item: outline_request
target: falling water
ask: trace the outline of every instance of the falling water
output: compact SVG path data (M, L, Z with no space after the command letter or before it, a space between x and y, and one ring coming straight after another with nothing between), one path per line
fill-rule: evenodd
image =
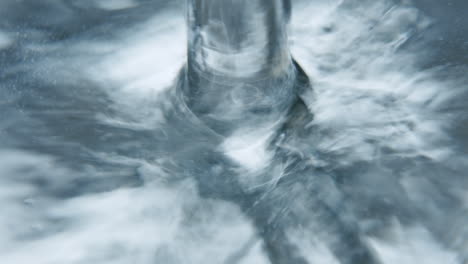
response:
M288 28L274 27L273 35L288 32L290 52L277 56L242 50L242 41L233 42L235 59L214 57L210 62L223 64L214 66L216 80L230 78L228 82L209 86L216 95L203 97L203 105L190 94L200 83L187 81L186 43L193 41L190 29L187 40L183 1L145 0L21 1L5 0L0 3L0 215L0 263L168 263L224 263L228 264L301 263L465 264L468 259L467 126L467 33L463 26L465 3L453 1L454 7L430 1L295 0ZM247 109L257 101L244 100L246 95L255 96L255 100L270 99L266 91L275 96L282 92L277 111L263 107ZM279 75L277 80L252 84L250 77L265 74L272 77L271 68ZM269 15L255 8L242 21L260 21ZM229 109L214 99L227 93L217 91L216 86L231 92ZM251 35L269 42L258 23L240 28L254 30ZM245 89L235 90L237 82L259 89L249 95ZM272 117L250 121L249 112ZM288 11L282 11L272 19L287 19ZM287 43L280 42L279 54L287 49ZM281 6L283 1L269 1Z

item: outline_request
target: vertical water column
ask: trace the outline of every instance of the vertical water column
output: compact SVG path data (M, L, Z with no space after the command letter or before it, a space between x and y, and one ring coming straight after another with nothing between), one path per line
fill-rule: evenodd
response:
M188 0L187 5L188 40L188 58L185 70L185 80L182 90L185 101L188 106L198 117L215 130L221 133L227 133L240 127L251 125L266 125L280 119L293 103L295 96L293 89L295 80L296 72L288 47L287 30L287 24L289 13L289 0Z

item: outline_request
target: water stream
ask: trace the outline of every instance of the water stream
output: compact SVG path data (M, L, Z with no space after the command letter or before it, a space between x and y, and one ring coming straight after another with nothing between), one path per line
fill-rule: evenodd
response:
M300 103L291 103L287 93L280 96L288 111L270 111L260 104L246 112L275 117L264 123L246 118L245 108L253 101L232 100L245 95L245 90L234 90L232 79L219 86L233 91L228 99L235 101L226 112L215 111L206 104L194 105L184 99L187 41L184 1L146 0L22 0L5 0L0 3L0 206L0 263L56 263L267 264L301 263L464 264L468 262L468 159L468 130L466 102L468 98L468 35L463 1L438 1L344 0L294 0L288 31L291 54L299 66L286 63L275 86L264 82L248 83L249 87L300 87ZM236 80L269 73L272 60L264 64L268 70L248 60L255 53L257 62L270 57L254 52L243 53L241 42L235 47L247 60L214 59L210 62L230 62L215 66L217 80L237 66ZM259 89L254 101L268 97ZM243 127L221 128L241 122ZM292 75L299 80L289 84ZM259 12L246 13L256 18ZM204 102L214 102L209 95Z

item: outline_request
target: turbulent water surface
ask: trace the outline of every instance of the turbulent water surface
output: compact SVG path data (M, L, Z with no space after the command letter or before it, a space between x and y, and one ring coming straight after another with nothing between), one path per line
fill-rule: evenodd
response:
M0 9L0 263L87 263L161 263L290 264L303 263L468 264L468 122L466 102L468 98L468 22L464 13L468 6L464 1L318 0L294 0L289 36L292 54L313 82L314 90L304 98L310 118L293 124L271 144L276 130L259 130L253 127L232 135L224 136L212 131L187 111L174 95L177 76L186 59L186 32L182 1L148 0L1 0Z

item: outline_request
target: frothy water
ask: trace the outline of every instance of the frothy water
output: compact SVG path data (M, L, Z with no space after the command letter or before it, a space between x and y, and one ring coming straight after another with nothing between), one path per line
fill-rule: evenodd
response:
M253 128L225 138L204 127L182 107L175 107L173 93L177 76L185 60L186 42L182 4L165 1L31 1L3 1L0 6L3 23L0 28L0 204L0 263L244 263L270 263L275 254L291 258L277 263L347 263L342 257L351 255L352 243L366 248L383 264L442 263L465 264L468 259L468 188L465 128L467 88L467 65L462 63L427 63L434 52L429 36L437 27L437 21L408 1L294 1L290 40L293 55L314 83L314 91L305 98L314 118L291 133L291 137L280 142L281 156L268 146L275 131L257 131Z

